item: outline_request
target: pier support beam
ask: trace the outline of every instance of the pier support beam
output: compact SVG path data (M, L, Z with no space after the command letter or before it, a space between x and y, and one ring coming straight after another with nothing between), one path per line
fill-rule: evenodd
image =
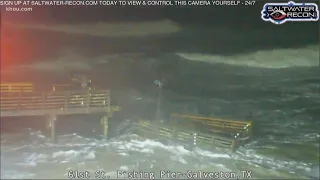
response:
M56 143L56 123L57 117L54 115L48 115L46 120L47 126L47 130L50 131L50 136L52 143Z
M109 121L108 116L104 115L103 117L102 115L101 122L101 123L103 131L103 135L105 139L108 139L108 133Z

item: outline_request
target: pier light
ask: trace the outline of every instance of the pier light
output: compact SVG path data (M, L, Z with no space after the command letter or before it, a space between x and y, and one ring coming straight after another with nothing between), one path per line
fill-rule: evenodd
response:
M245 129L247 129L250 125L251 124L247 124L244 128Z
M195 132L193 135L194 139L193 140L193 144L196 145L196 138L197 134Z
M236 139L240 134L238 132L235 136Z

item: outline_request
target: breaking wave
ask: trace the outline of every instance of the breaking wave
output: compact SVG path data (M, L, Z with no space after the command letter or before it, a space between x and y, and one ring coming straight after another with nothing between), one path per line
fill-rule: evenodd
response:
M240 66L256 67L265 68L279 68L298 67L302 67L319 66L319 51L318 46L314 45L315 46L308 46L303 48L293 49L279 49L258 51L253 53L237 55L228 56L216 55L205 54L195 53L185 53L181 52L175 53L179 56L187 60L204 62L209 63L219 63Z

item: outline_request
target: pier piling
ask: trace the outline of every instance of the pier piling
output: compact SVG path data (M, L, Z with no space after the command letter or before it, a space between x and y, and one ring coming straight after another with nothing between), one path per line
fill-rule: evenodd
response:
M108 123L109 125L108 121L109 121L107 116L105 114L103 117L102 115L101 122L103 130L103 135L106 140L108 137Z
M57 117L54 115L48 115L47 118L47 127L50 132L50 136L52 143L56 143L57 142L56 135L56 125Z

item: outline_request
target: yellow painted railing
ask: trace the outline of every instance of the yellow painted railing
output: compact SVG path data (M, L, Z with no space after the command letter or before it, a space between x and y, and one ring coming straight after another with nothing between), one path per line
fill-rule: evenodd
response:
M189 123L191 119L191 121L200 123L206 126L206 127L210 127L210 130L214 133L240 133L244 133L249 136L253 135L252 134L252 122L248 121L249 122L241 121L229 120L210 117L205 117L195 116L180 114L172 114L171 117L174 118L179 118L178 122L180 122L183 124L186 120L190 120L186 122Z
M228 137L214 134L202 133L198 132L196 129L188 128L182 128L178 126L170 126L167 124L161 124L144 120L140 120L134 125L135 133L143 137L159 139L174 140L184 143L190 144L195 146L220 147L227 148L235 150L242 144L241 139L237 139L237 137L231 136Z
M43 91L70 91L72 88L73 87L69 84L62 84L44 85L34 85L33 83L25 82L9 83L9 82L7 83L0 83L0 92L24 92Z
M35 89L32 88L34 88L32 83L27 83L27 82L25 83L0 83L0 92L31 92Z
M68 109L83 108L81 109L98 108L104 108L108 111L116 111L120 110L118 106L112 107L110 104L110 90L95 90L93 91L50 91L42 92L44 91L22 92L1 92L0 99L0 106L1 112L10 111L33 110L61 109L68 112Z

